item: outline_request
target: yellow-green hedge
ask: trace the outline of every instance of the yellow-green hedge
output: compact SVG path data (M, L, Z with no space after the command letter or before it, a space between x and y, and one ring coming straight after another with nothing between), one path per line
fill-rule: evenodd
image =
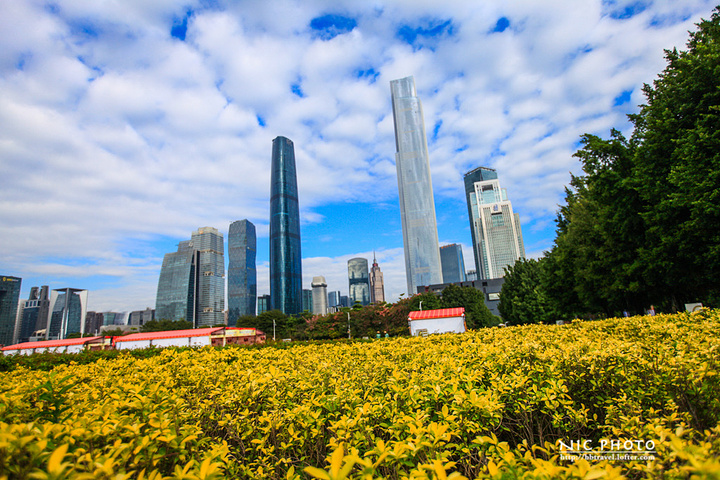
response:
M146 478L570 478L711 477L720 475L720 310L695 314L632 318L562 325L486 329L459 335L385 339L370 343L299 346L289 349L206 348L194 351L167 351L146 360L124 356L87 365L62 365L49 372L19 368L0 377L0 478L16 479L35 478ZM653 441L655 453L653 461L563 461L558 442L587 440L596 444L602 439Z

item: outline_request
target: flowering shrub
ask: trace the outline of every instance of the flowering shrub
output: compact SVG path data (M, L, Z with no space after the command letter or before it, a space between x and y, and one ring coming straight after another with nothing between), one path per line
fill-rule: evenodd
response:
M146 358L120 356L82 365L59 365L49 372L20 366L0 377L0 478L46 478L184 478L574 478L707 477L720 474L720 310L701 313L583 322L560 326L538 325L475 331L460 335L384 339L372 342L299 345L286 349L207 348L198 350L165 350ZM636 461L565 459L561 445L582 441L596 445L605 439L653 443L652 458Z

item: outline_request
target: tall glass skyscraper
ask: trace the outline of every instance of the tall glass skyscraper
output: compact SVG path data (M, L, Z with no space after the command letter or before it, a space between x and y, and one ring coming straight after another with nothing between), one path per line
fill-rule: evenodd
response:
M68 334L75 333L84 334L85 321L87 310L88 291L82 289L64 288L62 289L55 289L51 292L49 308L49 319L46 331L46 339L66 339Z
M43 286L41 287L32 287L30 293L28 300L24 301L24 306L22 311L21 322L17 340L20 342L27 342L34 333L39 330L43 330L46 328L49 310L49 286Z
M518 258L525 258L525 254L520 223L519 215L513 212L512 205L507 196L506 190L501 187L497 178L474 182L474 192L469 195L473 233L474 249L479 260L477 267L478 277L482 279L493 279L503 277L505 268L513 265Z
M269 253L270 269L270 293L271 309L277 309L288 315L301 313L303 308L302 297L302 281L301 248L298 193L293 141L279 135L273 140L271 174L270 221L270 249Z
M166 319L174 321L184 320L192 322L195 328L224 324L225 290L224 251L224 237L217 229L210 227L203 227L192 233L191 240L180 242L177 252L170 253L165 255L159 279L156 303L156 318L160 320Z
M256 316L257 283L256 262L256 230L254 224L245 219L230 224L228 236L228 255L229 259L228 270L228 326L235 326L239 317L246 315Z
M203 227L192 233L191 241L192 245L196 252L197 277L196 312L195 328L224 324L225 290L224 236L216 229L211 227Z
M440 247L440 252L442 268L443 278L444 283L454 283L466 281L466 277L462 247L457 244L451 244Z
M472 170L464 175L464 181L472 241L475 264L475 270L478 278L484 278L480 273L483 269L482 264L483 258L477 246L479 241L476 237L476 229L475 225L479 217L478 203L475 193L475 183L490 180L497 179L497 172L493 169L481 166Z
M396 144L396 161L407 280L408 295L414 294L419 286L443 283L442 277L435 210L429 163L429 158L422 106L416 94L414 78L410 77L390 81Z
M368 261L364 258L353 258L348 261L349 295L351 306L358 302L362 305L369 305L370 301L370 289L369 282Z
M6 346L12 344L15 331L15 326L17 318L18 308L22 279L18 277L4 276L0 276L0 344Z
M196 263L195 252L191 245L191 241L183 241L178 244L177 252L168 253L164 257L159 279L156 301L156 319L161 320L168 320L177 321L184 320L195 324Z

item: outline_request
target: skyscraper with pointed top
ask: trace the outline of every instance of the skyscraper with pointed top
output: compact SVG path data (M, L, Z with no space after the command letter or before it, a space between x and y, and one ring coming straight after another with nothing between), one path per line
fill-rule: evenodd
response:
M373 263L370 272L369 280L370 286L370 301L375 304L385 302L384 287L383 275L378 265L375 254L373 255Z
M427 141L421 102L416 93L414 78L411 76L390 82L396 144L396 161L407 280L408 295L413 295L417 290L417 286L443 283L442 276L433 192L430 171Z
M299 207L297 181L293 142L287 138L278 135L273 141L272 150L270 211L270 308L279 310L288 315L302 313L302 281Z

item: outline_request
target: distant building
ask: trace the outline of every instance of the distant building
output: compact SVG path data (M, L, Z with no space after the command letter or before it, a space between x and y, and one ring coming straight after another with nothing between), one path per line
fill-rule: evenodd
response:
M0 279L0 344L6 346L13 343L15 331L16 322L18 318L18 309L21 286L22 279L18 277L2 276Z
M87 309L88 291L83 289L67 288L61 289L52 289L50 299L48 325L46 331L46 340L59 340L66 339L69 334L84 334L85 322Z
M525 257L519 215L513 212L512 205L507 198L506 190L501 188L495 170L481 167L465 174L465 183L473 240L473 247L476 260L476 266L479 279L490 279L503 277L505 268L514 265L516 260Z
M258 296L257 310L257 314L259 315L268 311L269 311L270 299L270 295L265 294L267 295L262 295Z
M385 302L384 286L383 275L379 267L374 254L372 267L369 276L370 302L375 304Z
M102 312L88 311L85 318L85 333L87 334L96 335L100 334L101 328L103 325L104 320L104 316Z
M466 281L473 281L478 280L478 278L476 270L468 270L466 273Z
M339 305L341 308L344 307L350 307L350 300L348 296L340 296L340 301Z
M49 312L49 305L50 303L48 286L32 287L28 298L23 305L18 334L17 343L27 342L37 331L46 329Z
M311 285L312 289L312 313L316 315L326 315L328 312L327 284L323 276L314 276Z
M129 318L129 325L137 326L141 326L151 321L155 321L155 310L148 307L144 310L132 311Z
M227 278L228 300L228 326L235 326L239 317L244 316L256 316L257 283L256 262L256 232L254 224L244 219L230 224L228 236L228 255L229 261Z
M332 292L328 292L328 306L331 307L337 307L340 305L340 301L341 295L340 291L330 291Z
M272 149L269 236L270 290L271 309L277 309L288 315L299 314L304 308L302 286L301 241L300 234L299 206L295 159L293 141L279 135L273 140Z
M465 268L463 254L461 245L455 244L451 244L440 247L440 252L443 276L443 283L449 283L462 282L466 280Z
M156 319L161 320L165 319L174 321L187 320L196 327L224 324L225 288L224 245L223 236L217 229L210 227L203 227L192 233L191 240L179 243L177 252L165 254L159 280L156 303Z
M429 157L422 105L416 93L414 78L410 77L390 81L396 146L396 162L407 281L408 296L412 295L418 286L434 284L442 282L438 237L433 193L429 163Z
M302 311L312 312L313 304L313 291L310 289L302 289Z
M368 269L368 261L364 258L353 258L348 261L349 299L352 304L359 303L362 305L369 305L370 301L370 293Z

